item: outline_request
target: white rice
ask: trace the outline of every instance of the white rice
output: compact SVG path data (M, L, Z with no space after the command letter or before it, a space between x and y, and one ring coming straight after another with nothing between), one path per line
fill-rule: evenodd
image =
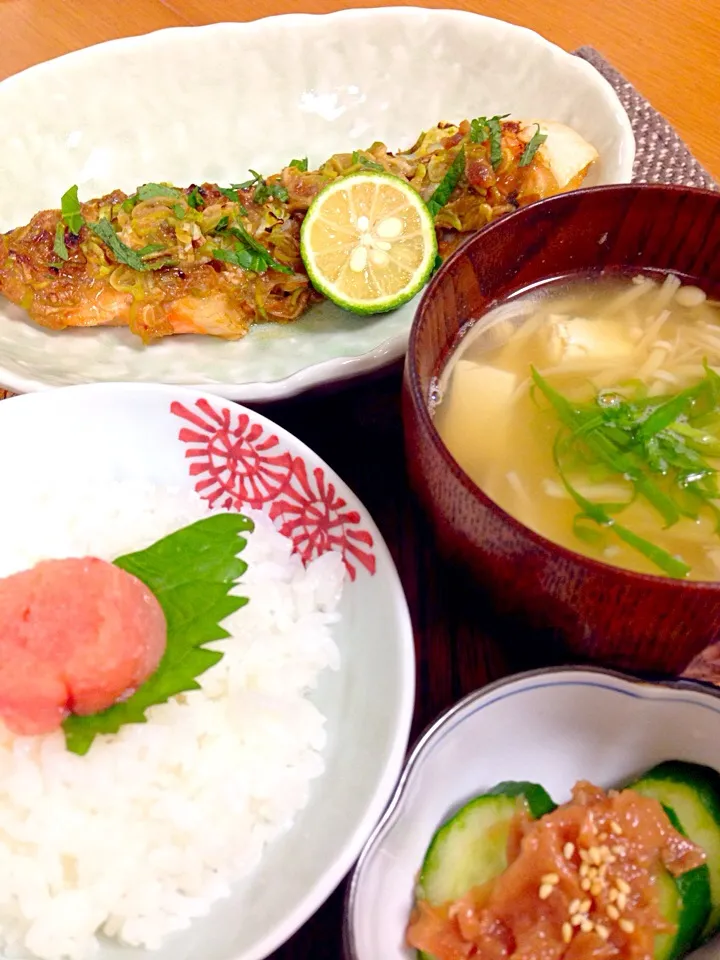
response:
M224 651L223 659L199 679L203 688L148 711L148 724L125 726L117 735L98 738L84 758L66 751L62 733L30 738L14 737L0 721L0 947L13 957L84 958L93 955L103 934L133 945L157 948L165 935L183 929L230 891L228 886L258 865L265 845L287 829L308 801L311 780L323 773L324 717L306 696L324 669L339 667L339 653L331 635L344 574L340 556L328 553L305 569L263 513L247 512L257 524L242 555L249 565L238 592L251 601L224 623L232 637L211 646ZM144 546L209 512L193 493L119 483L48 493L30 485L0 497L0 577L46 558L92 554L109 559Z

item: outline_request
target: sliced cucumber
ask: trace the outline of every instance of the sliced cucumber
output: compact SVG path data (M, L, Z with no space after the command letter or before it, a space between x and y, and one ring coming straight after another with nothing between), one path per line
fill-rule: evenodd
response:
M542 786L528 782L509 781L499 784L487 793L476 798L466 804L434 834L423 863L416 891L417 899L424 899L435 906L464 897L472 888L482 885L502 873L507 867L507 849L511 824L523 800L531 817L537 820L557 807ZM430 954L418 950L418 960L435 960Z
M474 887L484 884L500 874L507 866L507 847L511 823L518 810L518 804L524 799L531 816L535 819L554 809L555 805L543 788L535 784L510 782L498 785L490 792L474 799L461 808L451 819L438 829L432 839L422 866L417 889L417 899L425 899L433 906L461 898Z
M675 933L659 935L655 941L654 960L676 960L691 951L701 939L711 911L711 895L709 867L705 864L675 878L664 869L656 881L660 913L666 921L675 927ZM681 823L672 808L663 805L666 813L675 829L684 834Z
M652 797L673 811L685 835L706 852L710 886L711 910L700 936L693 946L713 935L720 927L720 774L708 767L677 761L668 761L653 768L628 787L646 796Z

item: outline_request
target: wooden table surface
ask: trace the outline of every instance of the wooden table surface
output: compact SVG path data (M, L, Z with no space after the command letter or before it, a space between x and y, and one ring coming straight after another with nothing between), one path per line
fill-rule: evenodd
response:
M308 443L346 479L373 514L390 547L401 574L413 617L418 655L418 695L415 720L416 733L438 713L467 692L504 673L540 661L543 654L508 637L487 616L478 597L440 566L433 551L431 534L408 489L403 457L399 402L400 369L395 369L376 378L329 395L312 396L266 407L263 411ZM586 43L597 48L667 117L714 176L720 179L720 129L716 110L720 81L720 0L611 0L600 6L596 0L546 0L532 4L508 0L453 0L446 4L524 24L570 50ZM89 0L0 0L0 79L36 63L96 42L167 27L230 20L251 20L267 15L301 11L325 14L343 5L335 0ZM278 960L339 960L342 888L273 959ZM356 0L356 6L379 6L372 0Z

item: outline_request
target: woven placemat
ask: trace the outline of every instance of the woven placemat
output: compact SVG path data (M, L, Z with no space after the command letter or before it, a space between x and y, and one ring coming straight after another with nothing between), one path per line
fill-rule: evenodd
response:
M641 93L595 49L589 46L584 46L573 52L597 69L614 88L631 122L636 142L636 154L632 179L638 182L668 183L717 190L717 185L711 176L695 158L675 130Z

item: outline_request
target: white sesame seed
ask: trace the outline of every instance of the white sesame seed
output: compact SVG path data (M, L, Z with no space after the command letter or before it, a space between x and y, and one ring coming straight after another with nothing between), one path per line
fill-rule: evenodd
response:
M572 900L569 906L568 911L571 916L579 912L581 908L581 899L577 898Z
M541 877L541 884L548 884L553 886L559 884L559 878L558 874L554 873L550 873Z
M635 925L633 921L625 918L619 919L618 925L623 932L630 934L635 931Z
M623 832L621 826L615 821L610 821L610 828L613 834L617 836L621 836Z
M593 922L587 919L584 919L580 926L581 931L585 933L589 933L593 931L594 927Z
M592 901L590 899L586 899L581 902L578 912L586 914L590 911L592 905Z
M583 891L589 891L591 887L591 882L589 878L586 877L581 880L580 886Z
M620 916L620 912L617 907L612 904L608 904L606 911L608 916L613 920L618 920Z
M549 884L542 884L539 889L539 897L542 901L548 899L551 895L554 889L553 885Z
M591 884L590 893L595 897L599 896L602 892L604 888L604 884L600 881L596 881Z
M618 894L616 902L619 910L624 911L627 905L627 895L622 892Z
M575 845L571 842L567 842L563 848L563 852L565 859L569 860L573 857L575 850Z
M608 928L600 924L595 924L595 932L604 940L608 940L610 932Z
M571 942L572 938L572 928L571 923L565 922L562 927L562 937L563 941L567 944Z
M600 848L596 846L594 846L589 849L589 856L590 860L594 865L599 866L602 858Z
M576 914L571 917L571 923L573 927L578 927L582 924L585 918L582 914Z
M616 878L615 883L616 887L623 893L627 895L631 893L631 888L629 884L625 880L621 878Z

